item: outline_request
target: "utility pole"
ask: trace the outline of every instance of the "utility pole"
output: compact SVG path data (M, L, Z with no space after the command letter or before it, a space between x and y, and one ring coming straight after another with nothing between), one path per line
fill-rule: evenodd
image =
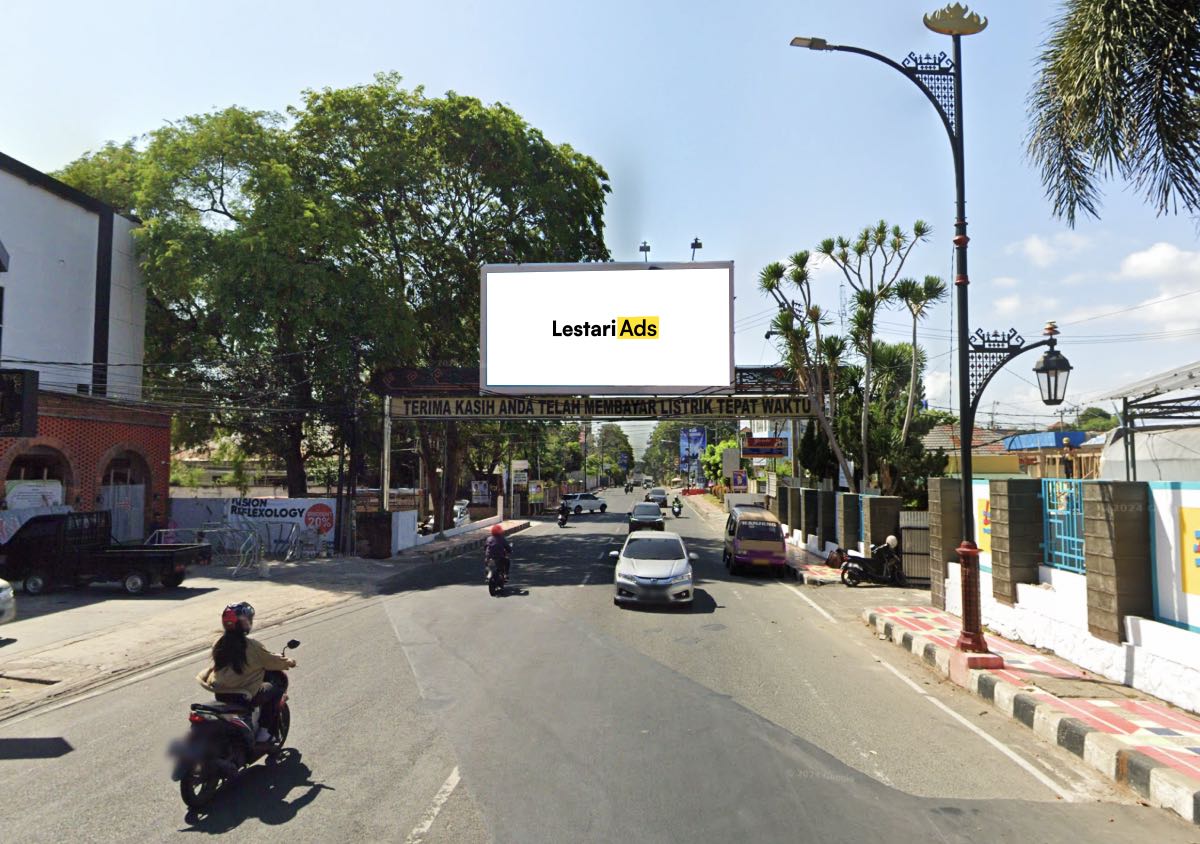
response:
M383 399L383 415L382 422L383 428L381 456L381 511L388 512L390 503L391 467L391 397L385 395Z

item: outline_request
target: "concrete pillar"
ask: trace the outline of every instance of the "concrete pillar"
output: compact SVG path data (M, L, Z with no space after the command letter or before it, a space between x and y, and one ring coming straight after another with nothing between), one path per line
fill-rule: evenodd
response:
M889 534L900 538L900 513L903 500L897 496L872 496L863 496L863 520L866 527L864 541L868 544L878 544L883 542Z
M996 600L1009 605L1016 604L1018 583L1037 583L1039 579L1038 569L1043 562L1043 507L1040 479L990 480L991 538L993 593Z
M818 490L816 494L817 500L817 533L822 551L826 543L837 543L838 539L836 535L836 493L831 490Z
M1153 562L1150 552L1149 488L1145 482L1084 482L1084 548L1086 566L1089 632L1112 643L1123 642L1124 618L1129 615L1153 618L1153 589L1151 569Z
M789 507L786 521L791 531L799 530L802 523L802 497L800 488L792 488L789 498Z
M789 502L794 493L789 487L779 484L777 487L777 496L772 507L772 511L781 522L791 525L788 520L789 510Z
M945 583L948 562L957 561L956 550L961 540L961 481L956 478L928 478L931 602L937 609L945 609Z
M817 507L818 501L818 491L814 489L800 489L802 503L801 512L801 524L804 539L807 543L807 537L817 533L818 519Z
M838 531L839 535L837 541L840 547L844 549L855 549L860 539L861 497L854 493L837 493Z

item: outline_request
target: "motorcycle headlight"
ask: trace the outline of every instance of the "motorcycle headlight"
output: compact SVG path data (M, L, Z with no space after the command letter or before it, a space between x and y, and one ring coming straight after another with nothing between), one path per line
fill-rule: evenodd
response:
M636 577L632 572L624 571L618 571L616 576L617 580L623 582L631 584L636 584Z

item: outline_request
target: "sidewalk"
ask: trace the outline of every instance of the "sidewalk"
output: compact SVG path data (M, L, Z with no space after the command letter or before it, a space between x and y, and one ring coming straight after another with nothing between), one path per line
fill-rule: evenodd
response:
M57 592L35 598L18 595L18 620L0 627L0 721L51 701L71 696L205 649L218 636L220 612L229 603L246 600L257 608L256 630L264 632L299 616L355 599L375 595L381 582L415 566L430 563L481 546L489 532L485 529L430 543L389 561L351 557L270 563L270 577L261 578L255 573L234 578L224 567L195 567L182 586L172 590L155 589L143 596L127 596L118 589L95 586ZM528 521L503 522L507 533L527 527Z
M1170 809L1193 823L1200 823L1200 719L1132 689L1086 671L1061 659L987 632L989 649L1004 658L1004 669L970 670L965 677L952 676L950 658L961 629L959 618L933 608L885 606L863 611L864 621L882 637L911 651L942 674L1035 731L1039 736L1072 752L1115 781L1126 784L1153 805Z

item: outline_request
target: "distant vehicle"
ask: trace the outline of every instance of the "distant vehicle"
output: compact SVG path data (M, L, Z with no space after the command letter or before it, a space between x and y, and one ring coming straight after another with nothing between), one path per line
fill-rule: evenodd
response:
M643 482L643 488L649 490L652 486L652 479L646 478Z
M786 544L781 525L775 515L761 506L749 505L739 505L733 507L725 526L723 560L727 569L733 574L738 574L746 567L769 567L777 576L783 576L787 570Z
M637 503L630 512L628 529L630 533L643 528L660 531L665 529L664 519L660 508L655 503Z
M604 513L607 509L607 504L605 500L588 491L583 493L568 493L563 496L572 512L577 515L585 511L592 512L598 511Z
M645 497L645 501L654 503L663 508L668 507L668 494L666 489L659 487L654 487L649 490Z
M16 602L13 588L8 581L0 579L0 625L15 620L16 616Z
M49 514L36 516L26 521L0 549L0 574L10 581L21 580L26 593L32 595L47 592L56 585L83 585L93 582L119 582L129 595L143 594L154 582L166 588L178 587L186 577L187 566L211 562L212 548L206 544L114 545L111 541L111 514L106 511L93 512Z
M610 557L616 560L614 579L614 603L618 606L638 603L692 606L693 598L693 576L692 561L697 559L696 553L689 553L681 537L677 533L667 532L649 534L638 532L628 536L622 550L610 552Z

